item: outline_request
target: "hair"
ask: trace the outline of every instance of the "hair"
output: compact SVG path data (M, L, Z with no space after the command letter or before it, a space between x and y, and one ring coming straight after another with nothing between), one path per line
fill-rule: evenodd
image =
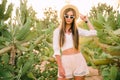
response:
M68 30L72 32L72 36L73 40L74 48L78 50L79 48L79 37L77 28L76 23L76 18L74 18L70 28L70 29ZM59 35L60 34L59 38L60 36L59 41L59 46L62 47L65 41L65 33L66 25L64 15L62 18L62 22L61 27ZM76 17L76 13L74 9L70 8L68 8L62 13L65 14L66 14L70 11L72 11L75 17Z

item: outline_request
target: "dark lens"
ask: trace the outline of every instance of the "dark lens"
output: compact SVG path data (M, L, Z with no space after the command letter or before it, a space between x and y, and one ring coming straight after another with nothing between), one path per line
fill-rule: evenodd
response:
M67 15L63 16L66 18L69 18L69 16Z
M70 16L70 19L73 19L74 17L75 16Z
M75 16L64 15L65 18L68 18L73 19L74 17Z

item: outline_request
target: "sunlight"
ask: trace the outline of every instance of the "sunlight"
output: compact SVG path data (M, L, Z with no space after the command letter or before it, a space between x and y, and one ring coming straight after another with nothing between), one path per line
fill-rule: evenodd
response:
M116 9L117 7L117 5L116 5L120 0L28 0L28 6L32 6L35 11L37 12L36 16L39 18L42 18L44 16L43 12L45 8L50 7L51 7L56 10L58 11L58 16L60 11L60 10L64 5L69 3L77 6L80 12L81 13L85 15L87 15L89 12L92 6L95 6L99 3L105 3L112 6ZM19 0L8 0L9 4L11 1L14 5L14 11L16 7L19 7ZM13 15L15 14L14 12Z

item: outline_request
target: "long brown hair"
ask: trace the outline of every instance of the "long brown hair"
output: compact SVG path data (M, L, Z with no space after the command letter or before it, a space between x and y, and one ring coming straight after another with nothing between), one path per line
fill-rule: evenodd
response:
M74 48L78 50L79 48L79 37L76 23L76 18L74 18L70 28L70 29L68 30L72 32L72 36L74 45ZM65 33L66 25L64 16L63 15L62 22L60 31L60 35L59 42L60 47L62 47L65 41ZM68 13L66 12L72 11L75 17L76 17L76 14L74 10L75 9L69 8L67 9L62 13L64 14Z

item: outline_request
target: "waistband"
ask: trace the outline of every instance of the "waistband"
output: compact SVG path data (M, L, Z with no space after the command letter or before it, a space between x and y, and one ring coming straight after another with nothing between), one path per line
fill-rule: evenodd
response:
M62 55L67 55L80 53L80 51L74 48L70 48L62 51Z

